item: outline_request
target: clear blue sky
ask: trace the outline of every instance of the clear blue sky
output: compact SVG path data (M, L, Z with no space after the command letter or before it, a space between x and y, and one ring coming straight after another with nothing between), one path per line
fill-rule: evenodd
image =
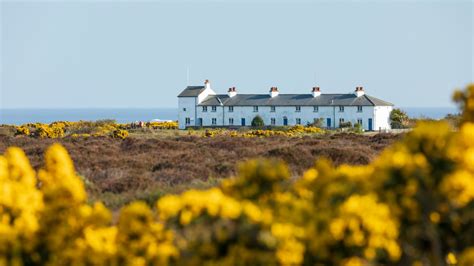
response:
M402 106L434 107L449 106L452 90L473 81L474 44L473 23L474 5L472 1L290 1L175 1L120 2L98 1L1 2L1 108L40 107L44 108L111 107L177 107L176 95L187 85L186 68L190 67L190 83L199 85L209 78L213 87L219 93L225 93L228 87L235 85L240 93L266 93L271 86L278 86L281 93L309 93L311 86L319 85L325 93L350 92L357 86L364 86L367 93Z

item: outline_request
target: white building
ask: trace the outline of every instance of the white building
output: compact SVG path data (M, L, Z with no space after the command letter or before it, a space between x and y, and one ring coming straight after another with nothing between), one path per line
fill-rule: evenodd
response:
M322 119L324 128L338 128L340 123L349 121L353 124L360 123L365 130L383 130L390 129L389 115L393 108L393 104L365 94L363 87L356 87L355 93L341 94L323 94L319 87L314 87L309 94L279 94L278 88L272 87L268 94L238 94L235 87L229 88L228 94L217 94L211 89L210 82L206 80L204 86L188 86L178 95L179 117L179 129L194 126L201 127L240 126L249 126L256 115L260 116L263 120L265 125L276 126L295 125L300 124L304 125L312 123L317 119Z

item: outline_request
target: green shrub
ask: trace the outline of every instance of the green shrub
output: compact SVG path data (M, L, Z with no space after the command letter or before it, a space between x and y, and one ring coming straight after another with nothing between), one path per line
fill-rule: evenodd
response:
M393 109L390 114L390 121L391 126L393 129L397 129L406 128L409 122L409 118L407 114L403 111L400 109Z
M316 118L318 119L314 119L313 123L308 123L309 126L315 127L322 128L323 126L324 119L322 118Z
M340 128L350 128L352 127L352 123L349 121L345 122L341 122L339 125Z
M252 127L262 127L264 126L264 122L262 118L258 115L254 117L251 123Z
M353 131L356 133L363 133L363 129L361 124L357 123L356 123L353 128Z

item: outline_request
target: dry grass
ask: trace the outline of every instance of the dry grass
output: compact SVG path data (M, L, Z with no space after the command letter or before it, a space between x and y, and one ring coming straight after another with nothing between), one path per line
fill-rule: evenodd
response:
M350 134L338 134L296 138L279 137L259 138L233 138L225 137L205 138L187 135L181 131L170 131L160 134L145 132L135 132L126 140L119 140L106 137L86 138L40 139L26 137L0 136L0 152L3 153L8 146L18 146L24 149L35 168L42 166L44 150L54 142L59 142L67 148L80 175L84 177L88 191L94 200L100 199L113 209L135 199L141 199L151 203L165 193L179 192L192 187L201 188L212 186L219 182L219 178L233 176L237 162L256 157L270 157L282 159L288 163L292 172L296 176L312 165L319 157L327 157L337 165L345 163L354 164L367 164L385 147L401 137L399 135L381 134L370 136Z

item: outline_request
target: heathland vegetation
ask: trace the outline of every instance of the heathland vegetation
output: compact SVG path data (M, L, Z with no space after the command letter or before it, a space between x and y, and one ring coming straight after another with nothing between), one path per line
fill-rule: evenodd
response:
M171 130L155 131L132 129L128 138L120 140L106 136L98 137L67 137L58 139L38 138L23 136L0 136L0 152L4 152L9 147L14 146L22 148L30 160L34 169L40 169L44 160L43 152L54 143L59 143L67 149L74 163L77 172L85 182L87 191L91 199L101 201L114 210L133 200L140 199L152 204L162 195L170 192L175 193L191 188L207 188L216 185L221 179L235 175L237 163L243 160L262 157L285 161L288 165L292 176L296 177L312 166L314 161L322 157L330 159L335 164L368 164L386 147L402 136L393 134L379 134L371 136L356 134L307 134L297 137L290 137L281 135L270 137L244 137L245 131L234 137L228 137L233 132L217 130L208 130L207 134L214 137L206 137L206 130L195 131L190 135L186 132Z
M337 140L338 136L300 132L298 136L284 135L261 137L229 136L221 133L211 138L205 134L163 138L167 139L187 138L193 147L222 145L221 158L228 156L239 166L233 177L225 179L206 189L189 189L179 193L166 194L150 204L140 201L129 203L114 214L98 200L89 197L86 190L88 185L87 172L80 176L63 145L55 144L48 148L41 164L38 159L32 167L24 152L18 148L8 148L0 160L0 181L3 187L0 200L0 264L81 265L341 265L373 265L388 264L413 265L474 265L474 84L462 92L457 92L455 98L463 110L457 131L445 122L424 122L375 157L356 166L319 158L315 164L302 153L295 153L296 161L309 161L306 171L296 170L279 159L258 159L241 162L245 157L227 147L233 144L236 151L241 146L255 147L259 142L271 141L275 145L286 140L289 145L281 150L289 153L298 142L303 146L317 146L318 141ZM149 137L131 137L121 140L103 136L82 138L47 138L5 136L4 141L19 141L27 146L32 140L50 142L58 140L67 147L78 140L116 142L123 149L109 151L110 156L129 151L127 146L130 141L150 141ZM178 163L199 167L185 148L180 155L186 157ZM370 143L385 135L371 136L347 135ZM94 171L105 171L110 165L104 162L97 164ZM204 165L210 153L195 154ZM37 146L33 149L38 154L43 150ZM140 156L139 148L130 154ZM138 158L134 163L139 165L142 161Z

